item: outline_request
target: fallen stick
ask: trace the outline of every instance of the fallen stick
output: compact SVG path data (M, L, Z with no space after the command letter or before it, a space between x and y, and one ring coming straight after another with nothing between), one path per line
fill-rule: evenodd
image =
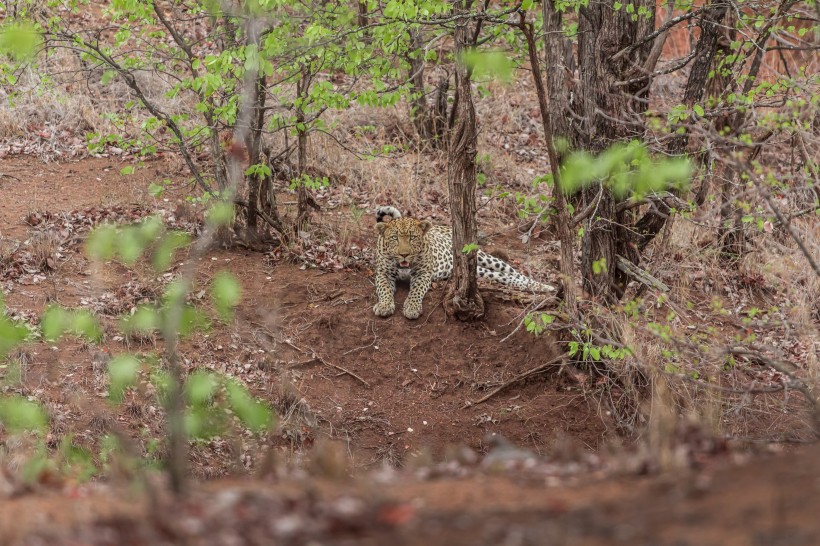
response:
M468 400L461 409L464 409L471 406L483 403L511 385L521 380L545 370L563 359L563 354L545 363L539 365L521 374L506 382L475 402Z
M308 355L314 360L316 360L327 366L334 368L356 379L362 383L370 389L371 385L367 381L355 373L341 366L329 362L319 355L314 351L308 351L297 346L289 340L286 339L281 342L306 355ZM309 363L310 361L303 363L299 363L300 365Z
M631 262L625 258L619 255L617 258L617 266L619 270L649 287L665 292L669 292L670 288L646 271Z

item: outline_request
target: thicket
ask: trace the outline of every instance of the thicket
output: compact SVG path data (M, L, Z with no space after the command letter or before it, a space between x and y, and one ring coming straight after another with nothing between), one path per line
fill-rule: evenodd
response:
M691 335L679 326L690 302L674 301L669 288L644 268L647 251L661 255L674 222L705 222L697 213L710 205L718 214L702 226L713 235L709 254L722 266L740 263L759 248L758 235L777 232L782 244L794 245L807 264L801 282L809 299L820 294L817 244L809 238L819 210L818 147L817 3L791 0L670 2L660 8L648 0L509 2L379 0L304 2L261 0L250 2L114 0L101 8L95 24L77 16L92 5L78 0L48 1L6 2L3 44L11 58L1 67L8 102L33 89L18 85L26 71L39 72L38 93L69 79L103 87L119 81L129 90L111 119L119 131L87 133L89 149L126 148L146 157L169 149L181 154L190 174L192 199L213 204L205 237L198 239L192 252L203 252L222 224L246 242L288 244L310 228L311 210L320 210L311 193L331 183L332 176L315 169L307 141L319 133L339 140L326 113L361 106L379 108L404 104L422 154L446 151L456 267L446 309L463 320L482 317L483 305L475 278L478 129L473 94L489 79L531 79L551 170L533 177L537 197L516 196L505 188L488 188L496 199L515 199L533 229L547 223L560 242L562 293L548 310L534 310L524 322L531 332L555 331L571 357L605 380L604 394L624 431L636 433L641 403L652 384L667 377L730 397L761 394L754 385L723 382L739 365L769 367L784 378L773 391L799 390L815 414L818 405L810 380L752 334L727 340L725 331ZM155 305L122 322L125 327L160 330L166 342L160 384L167 384L172 467L179 490L186 439L220 419L210 411L226 400L245 424L264 429L272 417L239 386L210 375L184 379L175 362L175 339L205 319L185 301L190 286L190 271ZM191 242L152 221L137 227L97 231L88 243L93 255L132 261L150 246L156 250L154 264L161 270L171 252ZM77 312L50 310L43 317L43 336L55 338L65 330L98 337L93 317ZM2 405L3 423L41 424L43 414L27 401L13 400ZM746 324L789 327L786 308L742 309ZM122 391L141 363L126 355L110 362L112 395ZM238 294L235 282L224 276L214 288L214 306L226 312ZM395 144L364 150L354 136L338 144L365 158L404 152ZM638 329L656 341L664 365L658 368L633 339ZM4 318L4 349L32 334ZM296 215L286 217L276 199L285 188L298 195ZM662 54L671 35L689 42L681 58L665 59ZM659 97L655 81L679 73L681 85ZM72 66L55 68L48 58L68 54ZM731 315L716 298L713 311ZM165 184L156 182L151 191L161 195Z

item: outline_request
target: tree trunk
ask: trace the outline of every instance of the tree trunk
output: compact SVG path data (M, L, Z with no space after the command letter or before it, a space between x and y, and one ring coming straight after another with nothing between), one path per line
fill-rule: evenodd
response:
M366 27L369 25L368 8L366 1L360 0L358 3L357 19L357 23L360 28Z
M651 47L650 42L616 59L617 52L634 44L654 28L655 1L639 0L633 3L637 14L645 10L653 16L633 18L625 9L614 10L615 0L605 0L581 9L579 20L579 65L582 84L580 90L584 125L581 137L585 148L597 154L614 144L641 137L644 131L642 115L647 106L648 86L640 81L623 85L617 84L630 78L634 66L645 66ZM608 303L616 302L624 292L627 278L616 266L616 256L620 254L634 262L638 261L637 250L630 243L630 235L626 227L627 212L617 212L617 200L601 182L583 190L582 198L584 207L595 203L595 213L584 228L582 274L586 290L594 297Z
M421 32L414 29L411 33L411 54L407 59L410 65L410 82L412 90L411 111L411 118L421 141L425 144L438 149L445 148L447 143L445 136L447 127L449 75L444 76L436 86L432 108L428 101L425 86L425 63L423 55L423 44Z
M709 75L714 67L714 61L720 45L720 39L723 35L723 21L728 11L728 4L718 3L707 10L700 22L700 38L696 45L695 57L684 92L683 102L686 106L691 107L703 99L705 92L711 81ZM643 250L661 230L672 213L667 205L658 200L652 208L636 223L635 230L637 237L636 243L639 250ZM689 134L685 132L673 137L668 144L667 148L669 155L680 155L685 153L689 142Z
M425 63L424 62L421 36L419 30L411 30L411 53L407 59L410 65L410 81L412 90L411 111L411 116L413 123L420 138L423 142L431 142L433 134L433 121L425 93L424 76Z
M308 225L312 200L309 194L306 185L305 177L307 169L307 131L305 125L305 114L301 104L296 113L297 127L297 138L298 160L297 168L299 180L298 189L297 219L295 227L297 238L300 231L304 230ZM306 71L302 71L304 72L297 85L297 95L304 100L307 95L309 82Z
M262 132L264 127L265 88L265 77L263 73L257 80L252 98L250 121L250 125L246 140L249 158L249 165L253 166L261 163ZM246 234L249 239L254 240L258 239L258 215L259 193L263 178L259 173L246 176L248 187L247 228Z
M452 280L444 304L447 313L463 321L481 318L484 314L484 302L477 288L477 254L475 250L463 252L465 245L477 243L476 208L475 204L476 170L475 163L477 140L476 119L469 74L466 66L459 56L468 44L467 20L461 19L456 22L454 33L456 52L456 84L459 101L450 142L448 168L448 182L453 231L453 256L454 260ZM464 13L468 10L471 2L467 0L454 0L454 14Z
M555 110L557 105L569 106L568 102L561 102L561 95L554 102L551 96L548 104L541 73L532 23L525 22L526 14L520 13L520 26L527 40L529 57L539 105L553 180L553 194L556 217L555 225L561 245L561 257L560 264L565 310L570 317L576 316L576 297L574 279L574 238L570 229L570 222L565 195L561 189L560 157L554 143L555 129ZM548 1L544 1L544 19L550 24L555 24L556 19L548 19ZM546 36L551 36L550 26L546 26ZM561 123L562 130L569 131L569 126ZM553 64L551 72L557 72L559 68ZM548 40L545 45L548 51L552 44ZM560 16L556 21L560 29ZM548 73L551 65L547 64ZM549 104L553 106L551 111Z

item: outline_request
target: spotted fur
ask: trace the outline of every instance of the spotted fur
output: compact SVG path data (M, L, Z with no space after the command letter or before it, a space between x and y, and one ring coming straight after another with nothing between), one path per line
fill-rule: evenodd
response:
M396 279L410 280L410 292L404 303L403 312L408 319L416 319L421 315L423 299L434 281L450 278L453 270L452 239L452 228L432 225L429 221L403 217L395 207L384 206L377 209L376 214L378 234L376 264L376 290L378 301L374 307L374 313L384 318L395 313L395 297ZM492 280L519 290L538 292L550 292L556 290L552 286L539 282L516 271L513 267L501 260L479 250L477 254L477 277Z

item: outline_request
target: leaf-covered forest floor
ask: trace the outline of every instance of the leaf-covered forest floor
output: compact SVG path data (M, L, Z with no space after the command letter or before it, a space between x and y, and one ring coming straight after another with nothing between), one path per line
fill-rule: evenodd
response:
M344 191L319 197L324 208L312 237L294 251L264 254L237 247L213 250L204 258L198 280L203 286L220 269L231 271L242 283L243 296L233 323L187 339L180 350L187 370L210 368L241 379L278 411L280 428L264 446L255 437L219 438L192 446L192 473L200 479L184 504L166 497L156 477L134 482L133 469L111 469L106 480L87 483L68 475L43 473L33 485L8 470L24 465L26 443L6 445L5 469L0 478L0 541L4 544L229 544L239 536L245 544L291 543L508 544L572 543L577 544L814 544L819 539L817 449L715 439L696 428L672 433L674 447L647 451L619 444L613 420L588 375L573 367L549 367L477 404L481 397L559 354L555 340L546 334L535 338L518 326L531 301L486 286L489 313L483 323L465 325L445 317L440 302L445 287L437 286L426 299L423 318L411 323L399 315L383 321L372 316L372 216L359 214ZM120 173L125 163L110 157L49 164L32 157L17 156L2 160L0 223L4 248L2 280L8 314L34 325L47 302L93 309L107 326L102 348L80 342L28 343L3 368L3 389L43 402L50 417L49 447L71 434L75 443L99 454L101 436L113 421L150 457L150 444L164 436L163 421L147 379L116 408L107 401L105 363L108 355L125 350L148 354L162 344L157 338L123 338L114 326L114 317L159 294L175 272L158 276L145 264L130 269L113 262L96 266L85 257L82 244L89 225L104 221L132 221L159 212L168 225L195 232L198 211L172 190L159 200L147 194L150 181L174 176L174 164L158 160L128 176ZM555 258L528 252L515 227L496 222L483 244L487 249L503 248L506 259L538 271L549 281ZM800 411L799 405L764 423L774 430ZM662 458L671 456L673 471L644 475L663 466Z

